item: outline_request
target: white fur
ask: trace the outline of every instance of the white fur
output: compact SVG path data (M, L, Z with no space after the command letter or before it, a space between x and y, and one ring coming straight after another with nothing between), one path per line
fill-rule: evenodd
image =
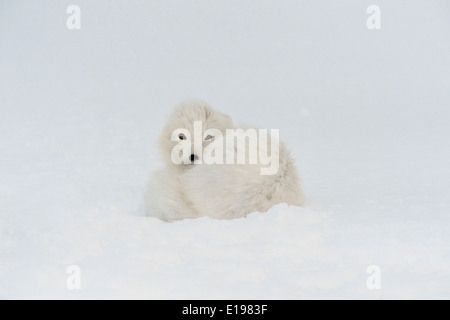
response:
M225 137L225 130L234 128L230 117L213 110L208 104L199 100L190 100L182 103L177 107L169 119L159 139L159 147L166 164L164 168L153 173L149 180L145 195L147 215L169 221L206 216L219 219L229 219L243 217L252 212L257 211L264 212L274 205L283 202L293 205L302 205L304 200L299 184L297 173L294 162L284 144L280 142L279 157L279 169L276 175L261 175L259 164L215 164L211 165L201 164L186 164L176 165L172 163L170 156L172 148L178 143L170 140L172 131L179 128L184 128L192 132L193 121L203 121L203 130L211 128L219 129ZM211 142L203 142L204 147Z

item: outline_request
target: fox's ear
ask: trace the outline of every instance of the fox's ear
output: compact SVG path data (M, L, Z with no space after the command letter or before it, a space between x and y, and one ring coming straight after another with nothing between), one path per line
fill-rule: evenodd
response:
M225 123L227 128L233 128L233 124L232 119L231 117L223 113L216 111L216 116L224 122L222 123Z
M214 112L213 110L209 108L205 108L205 113L206 119L210 118L214 113Z

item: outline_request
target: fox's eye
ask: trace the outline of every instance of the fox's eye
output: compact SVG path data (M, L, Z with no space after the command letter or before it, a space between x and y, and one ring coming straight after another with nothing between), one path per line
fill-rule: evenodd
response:
M207 135L204 140L207 141L209 141L213 139L213 136L209 135Z
M180 140L185 140L186 138L187 137L183 134L181 132L178 136Z

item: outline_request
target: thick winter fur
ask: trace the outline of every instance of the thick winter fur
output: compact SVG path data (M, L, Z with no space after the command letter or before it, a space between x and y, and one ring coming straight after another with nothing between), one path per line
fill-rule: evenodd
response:
M180 104L169 118L167 123L159 139L159 149L165 161L165 167L153 173L149 180L145 196L147 215L157 217L165 221L169 221L206 216L219 219L229 219L243 217L252 212L258 211L264 212L276 204L284 202L288 204L302 206L303 198L296 169L294 162L284 144L280 142L279 155L279 171L273 175L260 175L261 164L185 164L175 165L171 160L171 151L178 141L170 141L173 130L180 128L184 128L190 131L193 138L193 121L203 121L203 130L212 128L220 130L225 137L226 129L233 129L232 118L214 110L205 102L197 100L189 100ZM211 142L203 141L204 147Z

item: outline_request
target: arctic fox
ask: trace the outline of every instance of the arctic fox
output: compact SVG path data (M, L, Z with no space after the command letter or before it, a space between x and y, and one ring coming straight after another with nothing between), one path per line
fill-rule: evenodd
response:
M254 211L264 212L276 204L284 202L290 205L303 205L304 199L299 183L296 167L285 145L278 141L278 136L265 137L266 130L245 129L235 129L231 117L212 109L208 104L200 100L187 100L178 105L168 120L159 138L159 148L166 166L151 175L145 192L146 212L148 216L153 216L165 221L170 221L207 216L219 219L229 219L243 217ZM248 139L250 145L245 145Z

